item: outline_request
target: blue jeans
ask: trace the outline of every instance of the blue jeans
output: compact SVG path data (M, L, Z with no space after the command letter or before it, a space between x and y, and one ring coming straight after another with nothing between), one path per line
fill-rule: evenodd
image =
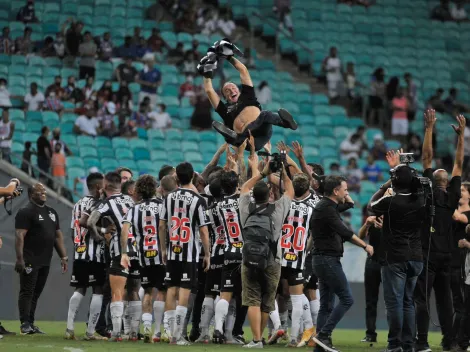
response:
M313 255L313 271L318 278L320 294L320 306L317 323L317 332L322 339L331 336L333 330L353 304L354 302L349 284L342 268L340 257L336 257L317 255ZM335 294L339 299L339 304L335 306Z
M415 336L415 309L413 297L417 279L423 268L423 262L409 261L408 262L396 263L390 264L382 267L382 277L384 297L387 314L387 319L389 327L388 342L388 349L392 349L402 347L404 351L411 351L413 346L413 340Z

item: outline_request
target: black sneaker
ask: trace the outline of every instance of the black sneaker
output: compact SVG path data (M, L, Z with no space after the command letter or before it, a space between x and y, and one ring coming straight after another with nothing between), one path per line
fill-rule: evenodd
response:
M224 344L226 341L225 337L220 331L216 330L215 330L213 335L213 339L212 339L214 344Z
M20 330L21 335L28 335L36 333L34 331L34 330L29 322L26 322L21 325Z
M1 324L0 322L0 335L16 335L16 333L15 332L11 332L5 329Z
M46 333L40 330L39 327L38 327L33 324L31 326L34 332L34 334L46 334Z
M234 335L233 338L235 341L243 343L244 346L246 343L246 342L243 336L241 335ZM264 341L264 338L263 339Z
M237 136L238 136L236 132L226 126L222 123L218 121L213 121L212 124L213 128L225 138L229 139L230 140L236 140Z
M427 342L425 343L417 343L415 346L415 351L418 352L432 352L431 348L430 348L428 343Z
M313 338L313 339L317 344L320 347L325 351L334 352L339 352L338 350L333 347L331 339L327 337L325 338L318 335Z
M193 327L192 326L189 336L189 340L187 341L194 342L200 337L201 333L199 328Z
M387 348L381 352L403 352L403 351L402 347L399 347L391 349Z
M377 342L377 338L375 337L369 336L367 336L361 340L361 342L366 343L375 343Z
M283 122L285 128L290 128L288 129L296 130L298 127L298 125L290 113L286 110L282 108L278 110L278 113Z

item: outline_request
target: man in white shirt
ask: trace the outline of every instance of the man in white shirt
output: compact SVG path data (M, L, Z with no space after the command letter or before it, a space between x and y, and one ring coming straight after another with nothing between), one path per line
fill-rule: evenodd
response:
M151 121L153 130L154 129L162 129L171 128L172 123L170 115L166 111L166 105L164 104L159 104L156 109L156 110L149 113L148 117Z
M30 93L26 94L24 98L25 106L25 111L38 111L42 110L42 107L45 100L43 93L39 92L38 93L38 88L37 83L33 82L30 86Z
M7 88L7 83L6 79L2 78L0 80L0 108L8 108L12 106L12 104L10 98L10 93Z
M350 158L354 158L359 159L360 157L362 147L362 143L359 135L355 133L350 138L346 138L341 144L340 146L341 158L344 160L349 160Z
M97 136L99 132L99 126L100 124L98 120L94 115L93 110L89 109L85 115L80 115L75 122L74 128L74 132L78 134L92 136Z
M463 1L459 0L461 1L455 1L455 3L451 8L450 12L451 12L452 19L455 21L464 21L468 20L466 11L464 7L463 6Z
M236 26L234 22L230 17L230 13L226 13L224 17L224 18L218 20L218 28L223 32L224 36L230 37L235 29L236 29Z
M322 68L326 75L327 82L328 86L328 94L331 99L336 99L340 94L340 85L343 80L343 72L341 60L337 57L337 51L336 47L331 47L329 56L324 60Z

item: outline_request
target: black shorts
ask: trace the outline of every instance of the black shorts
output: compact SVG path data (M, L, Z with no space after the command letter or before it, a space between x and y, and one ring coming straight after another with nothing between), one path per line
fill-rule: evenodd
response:
M292 268L288 267L282 267L281 270L281 279L287 280L288 285L291 286L302 285L304 282L304 278L302 270Z
M166 267L165 285L169 288L172 287L178 287L191 290L194 282L197 282L197 271L198 263L173 261L168 261Z
M220 257L215 257L211 258L211 265L210 269L207 273L205 282L204 291L206 295L216 296L220 294L221 283L222 275L223 260L223 256L218 256Z
M81 260L75 260L73 263L73 268L71 277L70 286L75 287L82 287L103 286L105 282L106 274L106 265L103 263L92 262Z
M235 263L230 264L226 265L222 268L222 273L221 292L230 292L236 294L241 294L242 290L241 273L241 264Z
M141 267L140 271L141 279L141 285L143 289L152 288L156 288L159 290L166 290L165 279L166 269L164 265L153 265Z
M140 279L140 264L138 260L132 259L130 262L130 266L129 270L126 269L120 264L121 260L121 256L118 256L113 258L112 257L109 269L109 275L125 277L130 277L134 279Z

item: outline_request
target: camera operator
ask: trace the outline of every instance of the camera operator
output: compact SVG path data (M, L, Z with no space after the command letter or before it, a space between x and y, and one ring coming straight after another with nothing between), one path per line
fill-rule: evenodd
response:
M412 189L415 182L419 182L415 177L412 168L404 164L400 164L400 151L392 151L387 153L387 160L391 168L391 179L381 186L371 199L370 209L378 216L383 215L382 240L383 260L382 272L383 288L389 328L387 351L391 352L412 351L415 331L415 308L413 302L413 294L418 276L423 269L420 230L425 211L425 197Z
M313 247L313 270L319 281L320 297L320 306L317 323L317 336L313 339L317 344L317 349L334 352L338 351L332 346L331 334L336 326L353 304L353 299L350 287L342 267L340 259L344 254L343 241L349 241L358 246L362 247L369 255L373 255L374 251L373 247L367 244L346 227L339 214L338 205L344 203L348 197L347 181L341 176L327 176L323 182L323 197L314 209L312 217ZM336 294L339 299L339 304L333 308Z
M266 164L261 174L258 170L258 154L252 154L249 158L249 162L252 173L252 177L242 187L239 200L239 209L244 239L242 273L242 297L243 305L248 307L248 317L254 339L245 347L254 348L263 348L261 338L269 318L269 313L275 310L275 298L281 272L281 261L280 238L283 221L289 211L294 192L292 182L287 175L284 165L281 166L282 179L285 191L282 197L274 203L269 203L270 191L268 185L262 180L273 172L271 162ZM252 247L255 253L260 253L259 248L265 256L257 258L252 256ZM251 200L250 190L253 194L254 204ZM259 240L255 241L256 236Z
M458 127L452 126L458 136L456 152L451 181L448 180L448 174L444 169L439 169L433 172L431 166L433 156L432 139L433 129L436 119L434 110L426 110L425 115L426 128L423 147L422 160L424 170L424 176L429 178L433 183L432 196L435 208L434 223L431 217L426 217L422 233L422 246L425 259L425 266L418 280L414 296L415 298L417 321L417 337L416 352L422 352L429 351L428 339L429 323L429 302L432 289L435 293L437 310L443 336L442 343L444 351L450 350L453 338L452 325L453 314L451 292L451 275L450 271L452 259L453 238L452 233L453 221L452 217L459 204L462 169L464 154L464 141L465 119L462 115L457 116Z

